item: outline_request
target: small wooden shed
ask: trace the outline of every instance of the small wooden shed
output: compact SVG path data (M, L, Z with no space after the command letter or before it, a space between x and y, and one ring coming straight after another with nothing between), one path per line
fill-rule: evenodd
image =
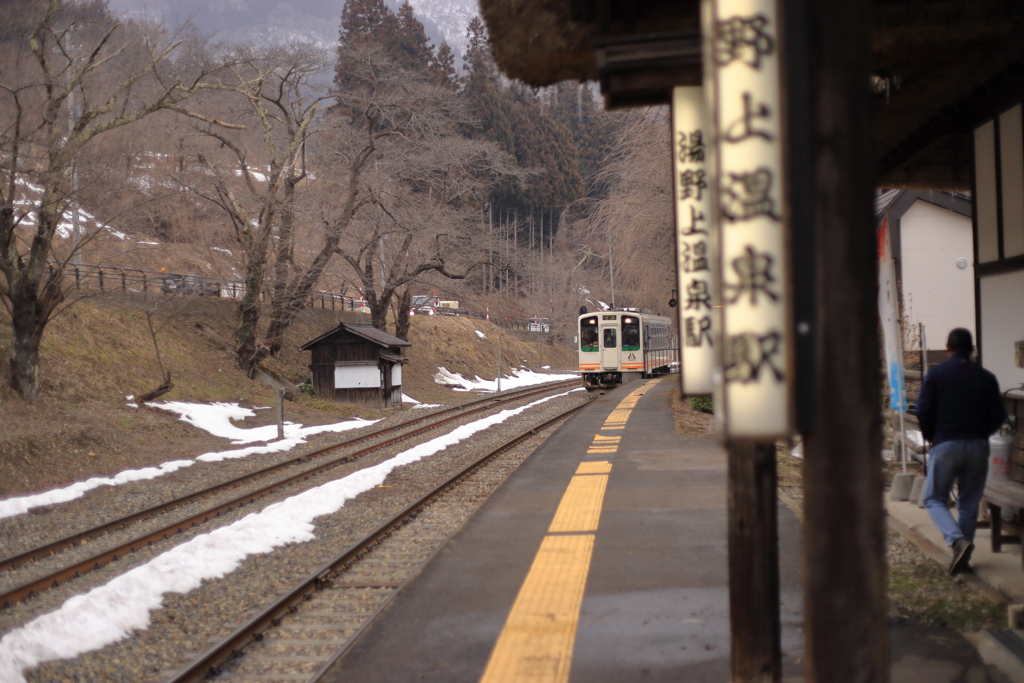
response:
M357 403L377 407L386 407L402 405L402 366L409 360L403 356L403 347L411 347L410 343L367 324L341 323L335 328L303 345L300 349L311 351L312 357L310 367L314 391L320 397L341 402Z

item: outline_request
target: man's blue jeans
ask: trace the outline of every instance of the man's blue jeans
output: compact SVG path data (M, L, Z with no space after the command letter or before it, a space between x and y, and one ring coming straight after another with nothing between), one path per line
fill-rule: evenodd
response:
M987 440L955 440L939 443L930 449L927 484L923 504L950 547L960 538L973 542L977 520L978 508L985 489L989 462L989 444ZM954 519L947 505L954 480L958 483L958 520Z

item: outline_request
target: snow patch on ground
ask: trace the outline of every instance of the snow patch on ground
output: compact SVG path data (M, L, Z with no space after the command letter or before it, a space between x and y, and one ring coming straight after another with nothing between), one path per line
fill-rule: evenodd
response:
M477 376L472 380L467 379L460 374L452 372L440 366L434 376L434 382L446 386L456 391L497 391L497 380L486 380ZM576 374L556 374L538 373L525 369L513 370L511 376L507 377L503 376L501 380L502 390L517 388L550 382L562 381L577 378Z
M215 462L254 455L287 451L304 442L308 436L328 432L342 432L373 424L376 420L355 419L337 423L307 427L289 421L284 424L285 438L265 445L203 454L192 460L179 460L167 462L155 467L124 471L111 477L97 477L65 487L30 495L0 500L0 519L23 514L32 508L66 502L81 497L85 492L101 486L114 486L135 481L159 477L198 462ZM270 441L277 438L277 425L272 425L243 430L230 423L231 418L239 420L256 415L251 410L231 403L199 404L169 402L162 404L149 404L179 414L183 420L214 435L229 439L235 444L244 444L256 441ZM129 402L129 407L138 407L135 403ZM130 401L135 397L125 396Z
M43 615L0 638L0 681L24 683L23 672L47 661L72 657L119 641L135 630L149 627L151 612L161 607L164 593L187 593L201 585L202 581L220 578L235 570L247 556L266 553L286 544L304 542L314 539L315 518L338 511L348 500L383 483L394 469L431 456L492 426L503 422L533 407L571 392L543 398L518 408L508 409L457 428L451 432L407 450L388 460L296 495L251 514L229 525L199 536L83 595L71 598L55 611Z
M27 496L18 497L0 501L0 519L23 514L32 508L65 502L79 498L86 492L101 486L115 486L130 482L155 478L192 465L192 460L177 460L163 463L159 466L123 471L112 477L96 477L61 488Z
M412 403L414 408L439 408L441 403L422 403L408 394L403 393L401 396L401 402L406 403Z
M427 408L440 407L442 404L425 404L413 399L407 395L403 393L402 395L403 403L407 403L412 404L413 409L423 408Z
M484 339L486 338L486 335L482 332L478 330L474 330L476 334L477 334L479 338Z

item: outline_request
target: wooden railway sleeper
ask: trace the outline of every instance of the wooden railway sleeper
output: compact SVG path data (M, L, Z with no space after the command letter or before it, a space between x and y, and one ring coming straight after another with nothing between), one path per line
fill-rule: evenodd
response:
M316 456L359 443L369 441L386 433L405 429L415 424L452 412L460 413L434 424L422 427L375 444L356 453L339 457L316 470L305 474L314 476L329 469L355 460L360 454L401 441L451 421L492 407L485 398L410 420L406 422L336 444L312 453L308 453L228 481L207 488L184 497L131 514L94 529L89 529L17 555L0 560L0 569L14 571L26 559L33 562L69 547L75 547L110 533L115 529L126 529L128 525L164 514L185 504L208 497L214 493L236 487L242 482L251 481L297 463L302 463ZM503 400L526 398L531 395L561 388L573 381L567 381L540 388L532 387L528 390L522 390L515 395L505 396ZM250 498L249 502L279 490L279 486L275 484ZM279 483L281 488L295 482L292 478ZM480 406L468 410L472 406Z
M218 657L224 657L227 652L234 654L235 648L253 640L246 635L258 631L263 632L266 624L286 613L296 614L298 603L294 602L294 596L302 594L316 579L328 575L336 575L350 568L371 550L366 544L379 537L390 526L396 527L407 524L424 510L436 496L429 494L397 515L392 522L385 524L367 538L362 547L354 546L332 561L320 572L294 588L275 605L271 605L225 639L220 647L214 647L172 679L172 683L183 683L187 681L198 681L197 674L209 670L210 664L219 664ZM504 443L442 484L439 488L445 488L454 482L463 480L511 446L517 444L530 435L525 433ZM346 642L350 644L381 609L391 601L389 596L369 617ZM329 658L314 677L315 681L340 656L347 650L347 645ZM544 428L582 408L585 403L544 422ZM438 545L430 555L435 555L442 545ZM282 609L283 604L288 604L287 609ZM391 596L398 594L396 589ZM306 593L304 599L312 594Z

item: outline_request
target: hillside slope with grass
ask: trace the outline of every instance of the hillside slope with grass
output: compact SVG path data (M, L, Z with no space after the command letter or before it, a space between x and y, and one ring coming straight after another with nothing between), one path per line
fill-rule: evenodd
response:
M161 363L170 374L175 387L158 401L235 402L246 407L273 406L274 390L248 379L238 368L223 340L231 340L235 321L234 303L228 300L109 294L80 299L48 326L43 339L40 370L40 400L35 406L26 405L8 387L9 322L0 311L0 355L5 361L0 367L0 497L58 486L96 476L109 476L122 471L231 447L227 442L180 421L173 413L149 407L133 408L128 398L156 388L162 381ZM506 377L512 367L566 372L576 369L573 349L534 335L506 331L488 322L469 318L416 316L412 320L408 366L404 368L403 393L422 403L447 403L465 399L467 394L433 381L439 367L471 378L495 379L500 348ZM311 308L298 317L282 355L265 363L269 370L298 385L309 376L309 354L298 347L343 321L369 323L368 315ZM299 395L285 406L286 419L309 425L337 422L352 417L377 418L383 411ZM273 410L261 410L240 425L248 427L271 423Z

